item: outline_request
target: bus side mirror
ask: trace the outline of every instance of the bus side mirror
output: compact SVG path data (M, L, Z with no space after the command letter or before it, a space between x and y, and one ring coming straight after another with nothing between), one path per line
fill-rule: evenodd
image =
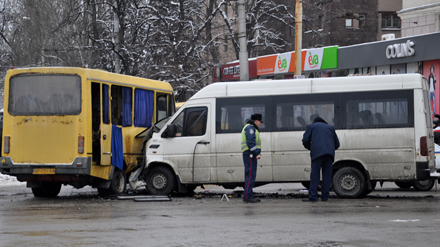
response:
M177 128L177 126L173 124L170 124L169 126L168 124L166 130L162 133L161 137L164 138L171 138L176 136Z

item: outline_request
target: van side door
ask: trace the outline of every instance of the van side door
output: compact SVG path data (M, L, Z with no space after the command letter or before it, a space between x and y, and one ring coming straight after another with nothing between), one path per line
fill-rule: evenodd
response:
M183 183L196 182L211 182L215 176L212 174L211 163L211 154L210 121L208 118L209 104L204 106L188 107L185 109L175 118L171 124L177 127L176 133L174 137L168 137L163 140L166 148L164 150L164 159L173 164Z

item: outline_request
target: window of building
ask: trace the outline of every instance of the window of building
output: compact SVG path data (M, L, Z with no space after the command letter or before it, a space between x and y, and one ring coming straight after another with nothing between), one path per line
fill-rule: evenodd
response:
M345 26L348 27L352 27L353 25L353 19L345 19Z
M359 14L359 27L363 27L366 26L366 14Z
M401 26L401 21L400 17L396 16L398 15L394 13L382 13L382 18L381 27L384 28L400 28Z

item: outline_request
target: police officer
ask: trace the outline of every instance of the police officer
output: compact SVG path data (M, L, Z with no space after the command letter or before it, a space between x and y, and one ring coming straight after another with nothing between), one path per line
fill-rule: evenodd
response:
M243 155L243 159L245 170L245 182L243 198L243 202L253 203L260 202L260 199L254 197L253 190L252 192L255 183L257 168L257 160L261 158L261 140L259 132L259 128L263 122L261 114L253 114L251 118L244 127L242 131L241 138L241 143Z
M329 197L329 193L332 176L332 166L335 154L335 150L339 148L340 145L338 137L333 127L327 124L328 123L319 116L314 119L312 124L308 125L305 133L304 133L302 141L305 148L310 150L311 162L312 160L310 178L309 197L303 201L317 202L318 196L317 191L320 178L320 172L322 167L322 174L323 176L321 189L322 193L321 197L322 201L327 201Z

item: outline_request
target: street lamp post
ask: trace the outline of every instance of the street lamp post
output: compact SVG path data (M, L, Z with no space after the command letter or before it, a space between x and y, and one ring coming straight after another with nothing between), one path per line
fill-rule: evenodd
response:
M300 76L302 71L301 70L302 66L301 61L302 53L301 55L302 47L302 0L296 0L295 19L295 76Z
M238 35L240 47L239 56L240 77L240 81L248 81L249 79L249 68L248 59L247 44L246 29L245 8L245 0L239 0L238 3L239 28L239 32Z

